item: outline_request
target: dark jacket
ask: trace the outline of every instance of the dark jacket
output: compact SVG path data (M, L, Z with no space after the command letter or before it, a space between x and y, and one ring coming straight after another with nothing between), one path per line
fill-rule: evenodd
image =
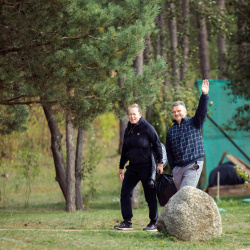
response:
M208 102L209 98L208 95L201 95L198 107L195 116L189 119L186 117L182 119L179 126L176 121L173 126L169 129L167 133L166 144L166 148L168 160L171 170L176 166L181 166L179 167L185 166L190 163L196 160L203 158L205 153L203 139L202 140L201 129L205 120L208 108Z
M158 162L162 162L162 149L160 141L156 131L153 126L146 121L142 116L137 124L131 124L129 121L126 130L125 128L124 139L121 156L120 163L120 169L123 169L128 160L129 161L129 165L135 167L144 167L151 166L152 162L151 156L152 150L155 152Z

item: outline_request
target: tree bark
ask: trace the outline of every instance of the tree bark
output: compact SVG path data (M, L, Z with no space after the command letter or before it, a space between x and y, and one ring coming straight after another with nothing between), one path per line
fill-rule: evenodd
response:
M150 35L147 35L145 38L145 48L143 54L144 58L143 56L143 62L146 64L150 63L149 62L152 58L152 48L151 39Z
M152 107L150 106L148 106L146 112L146 117L145 117L148 122L150 121L152 111Z
M182 61L180 67L180 80L183 81L184 81L186 74L187 65L187 61L189 50L189 0L183 0L185 1L180 1L183 6L182 19L183 17L184 22L181 28L181 29L183 33L183 39L181 42L181 46L183 47L182 56Z
M134 209L139 208L140 198L140 183L139 181L135 188L133 192L132 202L132 206Z
M145 45L143 61L146 64L150 63L149 62L152 58L152 47L150 35L147 35L145 39ZM146 120L149 121L151 114L151 106L148 106L146 110Z
M121 154L122 150L123 143L124 139L124 133L127 126L128 120L127 116L122 120L120 120L119 125L120 125L119 128L119 144L118 153ZM121 78L118 78L118 83L120 88L122 88L123 84L124 80L125 82L125 77ZM119 102L119 105L120 109L124 109L125 108L122 102Z
M76 183L75 182L75 162L74 155L75 157L74 141L73 134L74 136L73 125L71 120L71 116L68 112L66 115L66 139L67 159L67 169L66 173L67 183L67 190L66 207L66 211L70 212L74 212L75 210L76 195L75 188Z
M171 57L172 73L173 83L174 85L178 85L179 81L178 59L178 46L177 29L177 25L175 13L175 7L174 3L171 2L167 5L169 5L169 10L171 10L169 14L169 18L168 19L170 36L171 52Z
M238 58L240 65L249 65L248 60L248 55L247 51L249 50L249 42L246 41L246 39L240 39L239 35L237 35L238 53ZM244 16L240 15L238 17L237 23L238 33L241 34L246 34L246 28L248 28L246 24L246 22ZM242 8L244 8L244 1L240 0L239 0L237 6L241 12L242 12Z
M143 50L141 50L134 61L135 74L136 76L138 75L142 75L143 73Z
M55 168L56 174L56 182L57 180L64 196L65 200L67 195L66 174L65 162L64 161L62 147L61 143L62 135L59 130L58 125L58 124L55 118L52 110L50 106L46 104L42 104L43 109L47 120L51 135L51 149L52 151Z
M225 63L223 59L223 58L226 53L226 38L223 36L221 28L219 31L218 38L218 65L219 73L218 78L222 80L225 80L226 78L223 74L223 73L225 69ZM225 6L225 0L217 0L217 4L224 12Z
M122 147L124 140L124 133L127 126L128 120L126 116L122 121L121 119L119 125L120 133L119 148L119 153L120 155L122 151Z
M209 56L208 40L208 36L206 24L206 19L198 14L197 15L199 31L198 37L199 43L199 48L200 62L202 75L202 79L211 79L210 65Z
M80 127L78 128L77 145L76 150L75 169L75 178L76 182L75 184L76 198L76 202L75 204L77 209L82 210L84 209L83 204L82 194L81 189L81 175L82 157L83 149L84 133L84 129Z
M156 38L156 39L155 53L156 59L158 55L161 55L161 33L159 32ZM160 19L159 15L158 15L155 22L157 26L158 25L160 28Z
M159 23L161 28L160 41L160 55L165 59L163 60L167 63L168 62L167 53L167 48L166 31L166 25L165 20L162 13L160 13L159 16ZM164 73L164 86L170 85L168 83L168 75L166 70Z

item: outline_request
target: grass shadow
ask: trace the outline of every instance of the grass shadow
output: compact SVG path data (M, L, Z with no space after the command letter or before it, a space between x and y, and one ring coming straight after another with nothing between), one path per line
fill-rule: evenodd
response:
M120 205L119 203L111 202L100 202L102 203L96 202L90 202L89 207L89 209L104 210L120 210Z
M55 211L61 211L65 210L65 203L63 202L58 202L56 203L46 203L32 204L32 203L27 206L29 207L22 206L24 205L16 204L12 204L4 207L0 207L0 211L13 211L22 209L20 210L24 211L38 210Z

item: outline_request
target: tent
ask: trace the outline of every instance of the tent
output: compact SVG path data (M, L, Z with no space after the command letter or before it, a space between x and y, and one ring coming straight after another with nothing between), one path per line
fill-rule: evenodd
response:
M225 151L226 152L240 158L244 161L249 164L250 150L250 133L247 131L243 131L239 130L235 131L224 131L224 124L230 124L235 113L237 108L238 107L244 104L250 104L250 102L240 98L238 98L234 102L234 97L230 95L230 91L227 87L228 82L224 80L209 80L209 110L208 115L204 124L202 131L204 142L205 150L205 154L204 171L203 171L200 183L200 188L205 188L208 184L209 175L213 169L217 167ZM201 95L201 88L202 80L195 82L198 88Z

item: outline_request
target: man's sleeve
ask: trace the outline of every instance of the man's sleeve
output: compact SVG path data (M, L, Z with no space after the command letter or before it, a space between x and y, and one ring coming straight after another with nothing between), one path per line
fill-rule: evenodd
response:
M167 157L168 161L169 164L171 169L172 169L172 171L175 166L174 156L171 148L171 144L168 132L167 134L166 143L165 147L166 146Z
M208 95L204 95L202 94L199 101L199 104L194 117L194 123L196 127L196 128L201 129L203 125L204 124L208 109L208 105L209 97Z

